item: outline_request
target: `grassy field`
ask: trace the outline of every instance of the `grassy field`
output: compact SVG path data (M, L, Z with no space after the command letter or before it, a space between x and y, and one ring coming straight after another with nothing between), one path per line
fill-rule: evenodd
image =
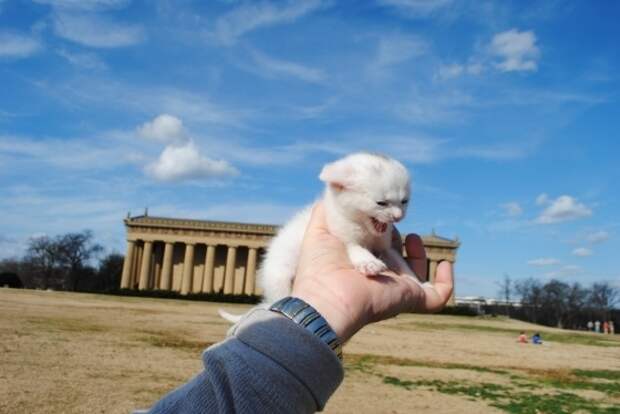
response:
M403 315L392 320L367 327L345 346L346 379L326 408L327 413L487 413L498 412L521 413L620 413L620 338L586 333L555 330L510 320L430 315ZM145 408L164 394L190 378L202 368L200 354L203 348L222 339L229 325L219 318L216 311L223 304L68 293L0 289L0 413L126 413L135 408ZM544 346L517 343L516 338L520 330L542 332ZM248 306L224 305L230 311L243 311Z

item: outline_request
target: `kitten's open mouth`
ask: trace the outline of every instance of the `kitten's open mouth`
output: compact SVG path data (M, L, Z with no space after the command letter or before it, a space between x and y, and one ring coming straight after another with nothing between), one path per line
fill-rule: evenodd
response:
M373 217L371 217L371 221L376 231L380 233L384 233L387 229L388 224L380 221L376 219Z

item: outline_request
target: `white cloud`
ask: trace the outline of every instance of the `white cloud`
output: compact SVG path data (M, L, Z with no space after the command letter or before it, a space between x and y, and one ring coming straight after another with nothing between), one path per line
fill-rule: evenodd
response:
M572 252L572 254L576 256L583 257L591 256L592 254L592 250L588 248L580 247L579 248L575 248Z
M388 6L394 7L402 11L407 15L415 18L426 17L452 4L454 0L379 0L379 3Z
M446 65L440 65L437 76L438 78L443 80L448 79L455 78L460 76L464 73L465 69L464 65L456 64L450 64Z
M413 123L426 125L439 123L443 124L448 123L461 122L466 118L465 110L474 104L472 96L457 90L446 93L435 93L412 91L414 92L408 102L396 106L395 110L396 114L404 120Z
M516 71L533 71L537 70L540 51L536 44L537 40L533 31L520 31L513 29L493 36L492 40L485 53L480 50L469 57L468 63L453 63L440 65L435 75L435 79L447 80L466 75L479 75L493 65L498 70L505 72ZM567 95L559 98L565 100L578 100L579 96ZM495 58L500 58L494 62L490 62ZM528 94L529 100L533 99Z
M482 73L485 69L485 65L479 62L474 61L467 64L466 69L467 73L471 75L478 75Z
M590 243L594 244L596 243L600 243L608 240L609 238L609 233L606 231L600 230L602 231L597 231L589 234L586 236L586 240Z
M227 162L223 160L215 160L201 155L198 149L192 141L190 141L182 146L178 146L170 145L165 148L157 161L146 166L145 171L148 175L159 181L177 181L197 179L206 179L235 176L239 172Z
M549 203L550 201L548 195L545 193L543 193L536 197L536 205L544 205Z
M54 14L54 31L56 35L71 41L87 46L97 48L110 48L131 46L143 42L147 36L142 26L125 24L113 21L95 14L83 14L65 13L63 12Z
M317 105L297 106L291 106L296 118L307 119L317 118L325 113L330 109L333 108L338 100L336 97L331 97L322 103Z
M382 36L379 40L375 57L369 64L368 71L371 76L378 77L386 77L389 73L389 69L394 66L407 61L416 56L422 55L428 51L428 46L427 42L420 38L414 36L391 35L387 36Z
M211 35L215 40L224 45L232 45L244 34L260 28L285 23L291 23L323 6L322 0L303 0L301 1L289 1L283 6L267 2L250 2L242 5L217 19L215 26L215 31Z
M521 215L523 211L522 207L516 202L509 202L501 205L505 210L505 213L507 216L514 217Z
M101 137L90 137L86 139L77 139L64 137L40 139L24 136L12 136L0 135L0 157L5 156L7 160L16 161L18 166L25 168L27 163L49 166L70 170L90 170L97 169L106 170L115 168L130 161L128 157L132 150L118 141L111 142L114 138L104 139L97 139Z
M447 80L459 77L466 74L471 75L478 75L484 71L485 67L482 63L474 61L469 62L471 63L463 64L454 63L450 64L445 64L440 65L437 72L435 76L436 79Z
M458 148L455 148L454 153L454 157L473 158L492 160L507 160L524 158L533 150L533 146L526 143L522 143L518 146L512 143L503 143L493 144L491 143L485 146L474 146Z
M584 271L580 266L574 265L566 265L558 270L549 272L543 275L549 278L560 277L564 277L575 276L580 274Z
M250 148L230 150L230 157L239 157L245 153L245 162L250 162L254 158L262 160L266 163L270 163L270 156L283 162L298 162L311 154L320 152L340 156L355 151L375 151L391 155L401 160L415 164L429 164L448 159L466 158L500 160L511 159L524 154L515 152L511 147L504 150L501 146L479 147L459 147L453 141L421 134L403 135L391 135L373 134L365 131L357 133L351 133L345 136L336 136L326 139L310 140L276 148L266 152L260 149ZM264 154L263 158L256 154Z
M539 258L537 259L529 260L526 264L533 266L547 266L559 264L561 262L557 259L553 258Z
M187 140L187 138L182 121L178 118L168 114L162 114L150 121L145 123L139 127L137 129L139 135L144 138L168 144L177 143L181 143Z
M69 106L73 106L77 102L93 107L100 107L106 110L112 108L124 111L131 111L142 116L152 116L152 114L165 113L174 114L195 124L212 124L225 125L229 127L242 128L246 126L244 120L251 114L252 110L231 109L222 107L210 99L206 93L192 92L172 87L140 86L131 83L120 82L113 77L77 77L61 84L40 82L36 85Z
M560 222L573 220L585 217L588 217L592 215L592 210L582 203L578 202L575 198L567 195L563 195L552 201L549 201L549 204L536 220L537 223L546 224L556 223Z
M322 70L313 68L296 63L282 60L275 59L264 54L254 51L252 54L254 61L257 66L258 72L268 77L275 77L284 76L296 78L307 82L318 83L324 81L326 77L324 72Z
M389 36L387 37L382 37L379 42L376 59L376 64L381 67L394 65L408 60L413 57L423 54L428 50L428 46L426 42L420 38L408 36Z
M107 69L107 65L94 53L76 53L70 52L64 49L61 49L56 52L70 63L75 66L86 69L101 70Z
M0 58L25 58L35 54L42 49L42 45L37 39L19 34L8 32L0 32Z
M492 54L502 59L496 66L501 70L506 72L511 71L533 71L537 70L537 60L540 54L539 50L536 44L536 37L533 31L525 31L521 32L515 29L496 34L492 40L490 48Z
M43 4L47 4L55 8L60 9L83 10L94 10L117 9L122 8L129 4L131 0L32 0L36 3Z

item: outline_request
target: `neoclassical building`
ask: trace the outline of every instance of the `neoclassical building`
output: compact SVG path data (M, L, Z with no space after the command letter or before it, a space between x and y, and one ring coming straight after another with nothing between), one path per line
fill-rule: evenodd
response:
M128 289L176 291L183 295L191 293L220 293L226 295L260 295L261 291L256 282L256 269L269 241L279 228L273 225L166 218L145 215L125 218L124 222L127 232L127 249L122 273L121 288ZM430 281L434 280L437 264L443 260L455 262L459 241L447 239L438 236L434 234L422 237L429 261L429 269Z

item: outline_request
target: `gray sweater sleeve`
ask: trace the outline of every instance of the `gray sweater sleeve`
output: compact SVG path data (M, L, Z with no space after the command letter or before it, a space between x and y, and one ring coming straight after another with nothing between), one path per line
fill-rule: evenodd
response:
M329 347L312 334L281 315L264 309L255 309L230 330L227 339L206 349L202 355L204 370L190 381L165 396L151 408L150 413L309 413L322 410L326 403L343 379L343 369L340 361Z

